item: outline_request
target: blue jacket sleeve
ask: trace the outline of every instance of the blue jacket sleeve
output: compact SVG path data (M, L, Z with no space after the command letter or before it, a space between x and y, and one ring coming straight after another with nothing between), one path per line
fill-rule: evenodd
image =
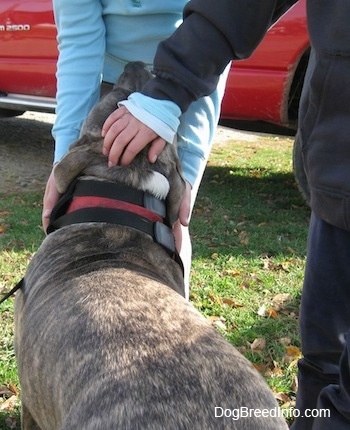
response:
M79 135L82 122L99 98L100 81L103 68L105 47L105 27L102 20L101 5L100 0L54 0L53 4L56 24L58 29L58 44L60 52L57 73L57 118L53 130L53 135L55 139L55 163L67 152L69 146Z

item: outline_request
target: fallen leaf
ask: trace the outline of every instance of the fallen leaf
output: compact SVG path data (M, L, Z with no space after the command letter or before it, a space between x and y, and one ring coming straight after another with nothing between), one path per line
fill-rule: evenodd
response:
M274 395L275 399L284 403L290 402L291 400L291 399L286 393L280 392L279 393L275 393Z
M279 265L284 271L288 272L290 271L290 267L292 263L289 259L288 261L283 262Z
M291 345L286 347L286 351L287 355L294 358L297 358L301 357L301 352L299 348L295 346Z
M266 364L262 364L252 363L256 370L260 373L264 373L266 369L267 364L266 366Z
M277 294L272 300L272 303L275 309L278 310L290 303L292 299L292 296L288 293L279 293L281 294Z
M263 259L263 269L268 270L277 270L278 268L278 266L269 259Z
M8 411L13 410L18 401L18 397L14 395L12 395L12 396L0 404L0 411L4 411L4 410Z
M221 329L226 331L226 326L225 322L226 322L225 318L221 316L208 316L207 318L214 327Z
M286 346L291 344L291 338L289 337L284 337L279 339L279 343Z
M208 296L211 301L215 303L222 304L222 300L221 298L216 296L212 293L209 293Z
M0 226L0 234L4 233L6 229L5 226L1 225Z
M240 275L240 271L236 269L226 269L223 273L224 276L227 276L236 277Z
M18 396L19 392L18 394L18 390L17 388L14 384L10 383L9 384L8 386L11 391L14 395Z
M240 242L241 245L247 245L249 244L249 240L248 233L245 231L241 231L238 235Z
M245 306L236 302L232 299L228 298L224 298L223 300L222 298L222 303L226 304L233 308L236 308L243 307Z
M277 366L274 366L276 367L272 367L274 368L270 370L270 374L276 376L282 376L283 374L283 372L281 368Z
M5 386L0 386L0 396L2 396L11 397L14 393L9 387Z
M258 310L257 314L260 316L265 316L266 314L266 306L264 305L262 305Z
M276 310L274 308L270 308L266 310L266 313L265 313L268 318L276 319L278 318L278 314Z
M285 364L289 364L290 366L291 367L297 364L298 360L302 355L300 350L298 347L291 345L290 346L286 346L286 353L283 357L283 361Z
M261 351L265 349L266 347L266 339L262 338L256 338L252 343L250 346L252 351Z

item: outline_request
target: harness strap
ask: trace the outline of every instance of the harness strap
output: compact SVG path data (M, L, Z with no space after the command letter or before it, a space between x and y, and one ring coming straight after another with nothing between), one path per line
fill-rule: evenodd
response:
M86 179L87 180L76 180L72 182L53 210L47 230L48 234L66 225L91 222L102 222L131 227L143 232L152 237L154 241L163 247L166 251L180 266L184 273L183 263L176 249L174 236L166 220L166 205L164 200L159 199L148 193L123 184ZM94 199L97 206L92 203Z
M3 296L0 300L0 304L1 304L7 300L10 297L18 290L23 287L24 283L24 278L23 278L8 292L3 294Z

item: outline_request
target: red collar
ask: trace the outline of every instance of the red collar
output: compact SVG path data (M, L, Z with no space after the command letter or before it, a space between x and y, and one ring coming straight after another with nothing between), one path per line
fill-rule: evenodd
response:
M67 214L73 212L77 210L89 208L99 208L120 209L129 212L133 213L147 219L152 222L162 222L164 221L162 217L146 208L135 204L111 198L95 196L74 196L69 205L66 212Z

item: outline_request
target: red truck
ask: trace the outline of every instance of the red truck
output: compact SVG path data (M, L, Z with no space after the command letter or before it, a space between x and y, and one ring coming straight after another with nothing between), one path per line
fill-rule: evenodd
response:
M305 0L301 0L273 25L255 52L248 60L238 61L233 64L229 76L225 95L222 106L222 119L261 120L291 127L296 124L300 93L309 53L309 42L306 23ZM0 117L16 115L27 110L50 112L54 112L56 84L55 74L57 57L56 27L53 20L52 0L0 0Z

